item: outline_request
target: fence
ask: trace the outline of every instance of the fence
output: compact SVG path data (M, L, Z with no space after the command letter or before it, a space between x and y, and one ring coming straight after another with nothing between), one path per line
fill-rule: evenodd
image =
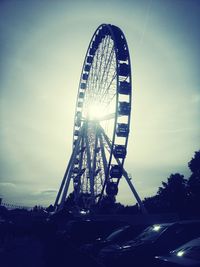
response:
M1 201L0 206L3 206L7 208L8 209L25 209L29 210L33 209L33 207L22 205L10 203L2 202Z

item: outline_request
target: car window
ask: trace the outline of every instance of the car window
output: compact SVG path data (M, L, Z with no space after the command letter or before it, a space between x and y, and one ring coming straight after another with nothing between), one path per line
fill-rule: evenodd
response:
M196 260L200 260L200 246L187 246L189 247L182 248L175 250L172 252L170 253L179 257L188 258Z
M154 225L149 227L142 232L135 240L150 241L155 241L161 234L162 233L167 229L168 225L164 225L160 224L162 225L157 224L159 225Z
M108 241L114 241L122 236L124 232L128 227L129 226L125 227L124 227L117 230L110 234L106 239Z

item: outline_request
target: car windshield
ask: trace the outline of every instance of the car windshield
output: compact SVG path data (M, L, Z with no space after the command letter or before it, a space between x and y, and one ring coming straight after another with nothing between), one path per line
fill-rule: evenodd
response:
M179 257L188 258L196 260L200 260L200 246L188 246L184 247L183 249L183 247L179 249L173 251L170 253Z
M166 228L167 230L168 225L156 224L158 225L154 225L147 228L134 240L136 241L155 241Z
M116 239L120 238L121 234L125 231L124 230L128 228L128 226L125 227L121 228L120 228L109 235L106 239L108 241L115 241Z

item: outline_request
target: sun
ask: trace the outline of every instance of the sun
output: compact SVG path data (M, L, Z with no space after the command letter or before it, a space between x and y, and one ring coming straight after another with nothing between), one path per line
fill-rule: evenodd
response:
M87 119L90 120L99 120L106 115L106 113L103 109L102 105L95 103L97 104L92 103L94 104L90 104L87 109Z

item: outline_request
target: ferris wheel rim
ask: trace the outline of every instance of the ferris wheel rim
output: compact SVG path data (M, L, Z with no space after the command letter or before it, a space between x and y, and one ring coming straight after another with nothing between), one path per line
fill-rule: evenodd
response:
M106 29L107 33L111 38L113 41L115 53L116 65L117 78L116 95L115 112L114 125L112 138L111 143L110 156L107 170L109 172L111 165L112 160L114 156L113 155L113 151L115 146L116 132L117 123L119 115L118 113L119 99L119 88L120 82L119 80L120 64L126 64L124 63L120 63L119 64L120 60L118 56L119 50L119 45L120 45L117 40L118 36L116 36L116 31L118 31L121 35L123 37L123 41L125 44L127 56L126 63L128 65L129 71L129 81L130 87L131 88L131 67L129 51L127 43L124 35L122 31L117 27L113 25L109 24L101 24L96 30L93 35L89 44L84 61L81 73L81 75L79 83L78 92L76 103L74 122L73 139L73 149L75 145L74 142L78 139L75 137L76 125L76 119L77 113L78 111L82 112L82 108L78 108L78 104L80 99L79 96L82 91L81 87L83 83L83 79L82 78L85 73L85 67L87 64L87 59L92 48L92 44L96 39L97 38L99 33L102 29ZM127 116L128 118L127 122L128 132L130 128L130 122L131 112ZM130 135L126 135L124 146L127 151L128 140L128 136ZM131 106L132 88L131 90L130 88L129 99L130 98L129 102L130 108L131 110ZM121 162L121 166L123 167L124 162L125 158L123 158ZM106 174L106 179L109 174L110 173ZM101 41L100 39L98 45L102 42ZM106 180L105 181L104 185L106 182Z

